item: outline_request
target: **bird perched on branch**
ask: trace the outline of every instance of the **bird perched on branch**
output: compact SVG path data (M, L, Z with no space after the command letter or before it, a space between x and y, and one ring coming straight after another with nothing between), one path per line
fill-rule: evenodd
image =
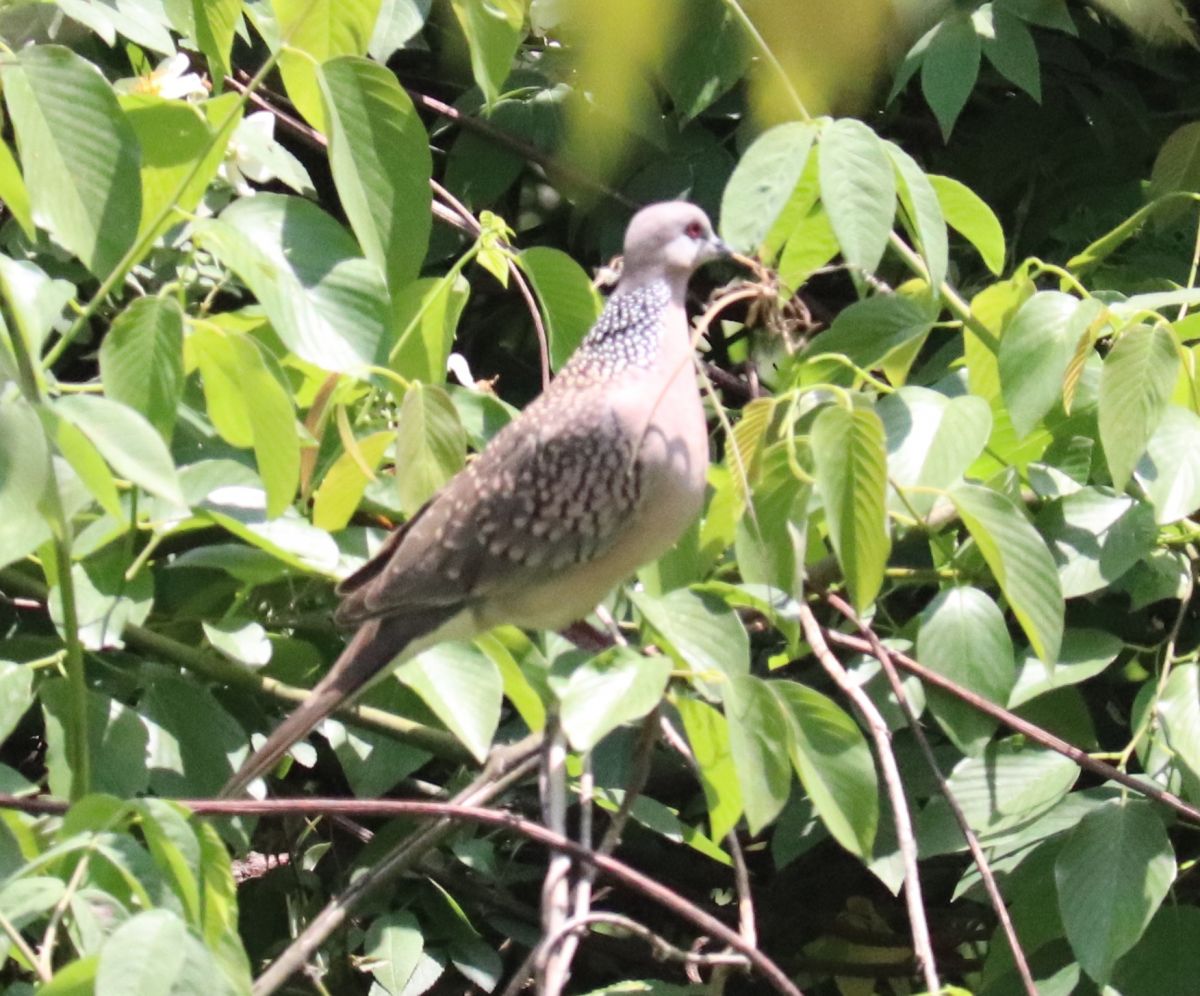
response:
M503 623L536 629L558 629L589 614L617 583L670 548L702 508L708 460L707 428L695 375L684 301L689 276L703 263L728 253L703 211L686 202L663 202L637 212L626 231L622 277L594 326L549 388L495 436L488 446L408 521L391 534L376 556L341 584L337 625L357 630L326 676L227 783L222 794L236 794L272 767L289 747L390 665L444 640L464 639Z

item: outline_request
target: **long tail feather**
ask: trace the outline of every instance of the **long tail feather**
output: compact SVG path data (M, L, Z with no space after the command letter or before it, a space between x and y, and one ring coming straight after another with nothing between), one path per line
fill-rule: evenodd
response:
M404 650L413 640L432 629L436 623L427 617L412 619L386 617L367 621L361 626L325 676L312 690L308 697L271 733L262 747L252 754L222 788L220 797L240 796L251 782L269 772L292 745L302 739L324 719L361 689Z

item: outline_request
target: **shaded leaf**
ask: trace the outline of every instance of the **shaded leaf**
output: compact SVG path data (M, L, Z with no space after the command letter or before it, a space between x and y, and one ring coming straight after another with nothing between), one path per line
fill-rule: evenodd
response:
M1099 423L1100 437L1114 484L1120 490L1124 488L1164 415L1179 367L1179 361L1173 337L1166 328L1138 326L1127 330L1120 336L1104 361L1099 390Z
M502 680L494 663L470 643L446 643L427 650L398 667L396 676L416 692L453 734L482 762L486 756L499 721L503 694Z
M724 190L721 206L720 232L731 246L740 251L751 251L759 247L787 203L803 172L815 137L815 129L807 123L792 122L769 129L757 138L740 158Z
M869 127L854 119L841 119L831 123L819 135L819 170L821 199L847 262L867 273L873 273L881 260L891 233L896 204L895 174L883 143Z

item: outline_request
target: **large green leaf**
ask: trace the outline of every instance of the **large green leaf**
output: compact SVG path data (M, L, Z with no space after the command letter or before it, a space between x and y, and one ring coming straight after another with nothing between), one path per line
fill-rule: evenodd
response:
M1035 656L1027 653L1019 664L1017 678L1010 695L1008 705L1012 710L1032 699L1055 689L1079 683L1100 673L1117 657L1124 645L1119 637L1101 630L1070 628L1064 634L1058 659L1051 667Z
M19 167L7 143L0 141L0 199L11 212L28 239L33 242L37 236L32 214L32 208L29 192L21 175Z
M1015 828L1029 825L1065 798L1079 776L1079 768L1070 760L1055 752L1026 744L1014 738L990 744L981 756L965 758L954 767L947 780L949 790L961 809L969 826L986 841ZM967 846L957 822L944 797L937 795L931 799L918 819L918 835L922 856L965 850Z
M13 123L35 219L100 278L107 277L134 242L142 212L138 142L108 83L94 66L64 47L33 44L5 62L0 72L6 101Z
M1038 514L1037 525L1057 562L1064 597L1070 598L1092 593L1108 586L1154 549L1157 531L1152 508L1148 504L1088 487L1049 504Z
M1200 509L1200 417L1190 410L1169 404L1148 443L1144 454L1136 465L1135 475L1154 507L1155 519L1160 525L1177 521Z
M1064 606L1062 591L1054 560L1041 537L1025 518L1010 498L996 491L975 485L961 485L950 491L950 496L1037 654L1044 661L1051 662L1056 658L1062 638Z
M771 690L770 683L751 675L740 675L723 686L731 755L737 772L746 819L752 834L757 834L779 814L790 793L792 771L788 756L789 730L788 720L779 701Z
M929 332L937 316L926 303L898 294L884 294L863 299L848 306L839 313L827 331L814 339L803 355L807 357L830 353L841 353L858 366L867 369L873 368L893 350Z
M397 422L396 449L396 464L399 469L396 481L401 506L407 514L413 514L463 466L466 448L466 435L452 401L442 388L413 382L405 394Z
M807 123L793 122L769 129L756 139L741 157L724 190L721 206L720 232L729 244L740 251L753 251L759 247L788 202L804 170L815 136L815 129Z
M677 589L657 598L643 591L630 592L634 605L654 632L657 642L702 682L718 682L748 673L750 664L749 640L741 620L723 601L712 595L703 595L683 589Z
M298 357L331 372L357 370L379 361L387 313L387 295L382 274L358 254L358 248L347 232L316 205L300 198L265 193L235 201L217 219L197 224L196 239L237 273L259 300L280 338Z
M390 994L404 993L409 980L417 966L424 948L424 937L417 919L408 911L392 911L373 919L367 932L364 947L366 963L379 986Z
M991 272L998 276L1002 271L1006 253L1005 239L1003 229L991 208L970 188L959 181L947 176L927 175L937 195L946 223L970 242L976 249Z
M417 275L426 252L432 221L430 179L432 164L427 135L410 98L388 68L360 57L341 57L326 62L320 70L328 124L330 163L341 204L367 258L378 266L393 294Z
M873 273L883 256L891 232L896 206L896 184L894 170L883 143L870 128L853 118L833 121L821 132L819 142L819 171L821 199L847 262L867 273Z
M529 278L544 310L546 330L549 341L551 367L556 370L566 362L597 318L600 310L599 298L583 268L564 252L549 246L535 246L521 252L517 259Z
M52 279L36 264L28 260L15 260L0 254L0 296L10 310L15 328L10 331L21 336L27 351L31 356L40 353L43 345L54 324L60 320L65 306L75 297L75 287L66 280Z
M879 400L876 410L882 420L887 438L889 481L905 496L891 495L889 505L894 511L927 515L939 498L929 489L942 489L958 482L986 445L992 426L991 409L982 398L970 394L952 398L923 387L906 386Z
M1162 327L1137 326L1123 333L1105 359L1100 383L1099 404L1099 423L1100 437L1114 484L1119 489L1123 489L1164 415L1179 368L1179 360L1174 339L1170 331Z
M830 834L847 850L865 860L871 856L879 815L878 788L874 760L862 731L851 717L831 699L812 689L793 681L772 681L767 685L775 694L789 723L788 752L798 776Z
M115 319L101 343L99 358L102 382L107 396L140 412L166 439L170 439L183 389L183 316L177 302L171 297L140 297Z
M260 346L249 336L225 333L209 324L192 331L188 345L202 376L206 403L215 428L234 446L253 446L260 477L266 489L268 518L275 518L289 506L295 495L300 473L300 443L296 428L296 418L290 395L268 367Z
M1116 991L1127 994L1152 993L1158 996L1189 996L1200 976L1200 947L1193 942L1200 933L1200 907L1178 903L1170 903L1161 906L1137 944L1114 968L1112 983Z
M922 92L938 120L944 139L948 140L957 119L974 87L979 71L981 44L970 15L964 10L956 10L935 28L925 50L921 68L921 80Z
M1032 35L1024 22L1001 8L997 8L992 12L992 16L985 24L992 32L980 31L983 53L1000 73L1027 93L1034 101L1041 102L1041 87L1039 57Z
M72 395L55 399L54 411L80 429L117 473L150 493L182 507L186 505L172 458L161 436L143 416L130 407L108 398L89 395Z
M432 648L401 665L396 672L397 677L416 692L446 726L479 761L485 759L500 719L503 691L502 679L494 663L471 643L447 643Z
M699 778L708 809L713 840L721 840L735 827L743 812L743 802L737 770L733 759L728 722L723 714L700 699L684 696L680 696L673 700L683 722L686 735L697 765Z
M899 197L929 272L930 283L936 290L945 280L948 263L948 243L947 226L937 194L928 177L915 160L894 143L888 142L884 144L897 172Z
M237 95L229 94L206 101L202 110L188 103L152 95L135 94L121 97L121 105L140 145L141 167L142 216L138 232L140 238L151 241L182 220L195 209L225 156L229 138L241 119L241 108ZM219 132L213 123L225 125Z
M355 452L346 451L339 455L326 473L314 495L312 522L318 527L332 532L344 528L357 508L370 481L365 471L375 472L396 437L395 431L385 430L357 440Z
M432 384L442 383L446 376L446 366L459 320L469 295L469 284L460 274L452 277L424 277L413 281L393 294L392 302L393 326L396 337L395 345L391 347L389 365L404 377Z
M1196 778L1200 780L1200 666L1190 663L1177 666L1172 670L1159 698L1155 710L1157 729L1174 755Z
M988 595L977 589L965 586L946 589L939 593L924 613L917 641L917 655L926 666L998 705L1006 705L1015 681L1014 653L1002 612ZM977 755L991 738L998 722L955 697L930 687L927 691L930 707L951 740L967 755Z
M8 661L0 661L0 741L6 740L21 718L29 709L31 701L30 693L32 685L33 668Z
M1115 962L1138 941L1176 877L1176 860L1161 819L1146 800L1116 800L1085 816L1067 839L1056 860L1055 873L1060 910L1067 937L1084 971L1101 986L1109 980Z
M495 102L511 69L513 58L522 39L525 4L522 0L451 0L451 5L466 37L470 53L473 76L489 105Z
M50 465L42 423L32 407L19 397L0 398L0 565L6 565L29 554L49 537L49 527L38 511L48 480Z
M741 79L750 60L743 27L725 0L690 0L686 20L678 25L682 36L669 54L661 70L661 79L677 111L684 120L691 120L710 106Z
M1004 400L1017 436L1026 436L1063 396L1064 380L1070 361L1090 327L1102 314L1103 306L1097 300L1082 301L1077 297L1057 291L1044 291L1036 294L1022 304L1000 340L999 367Z
M813 424L811 440L816 472L816 486L824 504L829 535L855 605L861 611L870 605L881 587L890 545L886 515L886 455L884 430L878 415L867 409L848 411L840 406L830 406L821 412Z
M646 657L630 649L617 649L614 653L589 660L575 667L561 692L561 719L564 731L573 748L580 751L590 750L608 733L618 726L641 718L655 708L661 700L672 670L672 661L667 657Z
M101 949L95 984L95 996L179 996L202 992L216 996L238 996L247 990L235 985L217 966L212 954L175 913L161 907L136 914L118 927Z
M299 111L319 131L328 133L317 73L318 65L339 56L361 56L366 53L380 7L380 0L271 0L284 48L280 55L279 67L288 96Z
M195 40L201 52L205 55L211 76L216 80L222 80L230 71L230 54L235 33L241 21L241 0L191 0L191 6L196 29Z

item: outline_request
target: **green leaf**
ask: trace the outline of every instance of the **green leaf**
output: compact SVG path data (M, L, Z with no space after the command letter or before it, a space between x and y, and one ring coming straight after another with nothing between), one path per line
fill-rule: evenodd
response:
M747 674L735 677L723 686L723 691L731 754L737 772L747 823L752 834L757 834L778 815L790 794L791 768L788 755L789 725L779 700L772 692L768 682Z
M561 721L571 746L578 751L588 751L617 726L642 718L655 708L661 700L672 670L672 661L666 657L646 657L632 650L617 648L614 653L601 655L575 667L561 693Z
M317 71L319 65L338 56L363 56L366 52L380 7L380 0L271 0L281 38L285 46L279 57L279 68L288 96L306 120L319 131L328 134Z
M8 661L0 661L0 741L6 740L22 717L30 708L32 704L31 694L33 671L30 667L21 665Z
M465 278L458 275L451 277L428 277L415 280L393 295L392 326L398 330L396 344L391 350L389 365L406 378L437 385L445 381L447 361L460 317L468 299L470 288Z
M200 843L181 806L175 803L153 798L145 798L136 803L140 815L139 828L159 869L166 874L173 890L181 901L186 917L193 927L201 928L202 910L200 888Z
M481 763L485 759L499 722L503 695L502 679L494 663L473 645L465 643L446 643L427 650L398 668L395 676L415 691L445 725Z
M114 524L127 524L128 514L121 501L113 474L108 465L97 449L75 425L58 416L50 408L42 408L39 412L48 437L57 451L66 461L101 507L114 520Z
M1099 388L1099 433L1114 485L1122 491L1164 415L1179 368L1179 359L1172 334L1166 328L1137 326L1123 332L1105 359Z
M201 622L201 626L209 642L213 647L232 659L252 667L262 666L270 660L273 647L264 628L257 622L227 616L218 623Z
M1003 395L1014 429L1019 437L1025 437L1063 397L1065 376L1072 358L1092 326L1103 315L1103 305L1094 299L1086 301L1058 291L1038 292L1022 304L1001 337L998 358Z
M137 236L148 244L178 223L196 208L224 158L229 140L241 119L242 112L237 94L229 94L206 102L202 109L185 102L148 95L135 94L122 96L121 105L141 148L141 182L142 214ZM214 119L225 126L219 131L211 124Z
M212 955L175 913L160 908L138 913L119 926L105 943L100 952L94 996L172 996L203 992L212 996L233 996L240 992L218 968Z
M842 310L826 332L814 338L802 355L806 358L823 354L840 353L860 368L871 369L893 350L929 332L936 317L926 303L898 294L881 294L855 302Z
M72 570L79 638L85 649L94 650L123 646L121 638L126 626L142 624L149 615L153 602L153 580L148 572L143 572L131 580L127 580L124 573L126 561L113 547L94 555L85 562L73 565ZM61 599L61 587L56 584L51 590L48 602L49 615L62 632L65 628Z
M161 436L143 416L126 405L104 397L88 395L72 395L58 398L53 403L54 411L80 429L117 473L149 492L179 507L186 507L174 463Z
M788 202L804 170L816 134L812 124L791 122L770 129L756 138L739 160L723 192L720 215L720 231L726 242L739 251L753 251L759 247Z
M87 698L88 749L92 765L92 791L108 792L121 797L131 797L146 790L148 779L146 752L148 735L145 723L133 710L97 692L89 691ZM65 796L71 782L67 745L68 730L74 711L74 701L69 695L66 678L54 678L39 685L38 693L41 700L45 727L47 776L50 792Z
M391 994L399 994L403 992L421 957L424 947L424 936L417 920L411 913L404 911L393 911L374 918L367 931L364 946L365 967L369 968L378 985Z
M1200 948L1192 942L1200 933L1200 909L1192 905L1169 903L1160 908L1135 947L1118 962L1113 973L1113 987L1116 991L1129 994L1152 993L1162 996L1187 996L1200 974Z
M1013 647L1006 628L1003 614L992 599L980 590L965 586L942 590L924 612L917 640L917 655L924 665L998 705L1006 705L1015 681L1015 669ZM964 754L973 755L980 753L995 732L997 722L956 697L930 687L927 691L930 708L949 737Z
M974 87L979 71L981 44L970 15L964 11L956 11L940 23L934 30L925 50L921 66L921 80L922 92L938 120L944 140L948 141L956 121Z
M1070 35L1077 35L1077 30L1064 0L995 0L996 9L1002 9L1031 24L1065 32Z
M862 731L850 716L832 700L816 691L792 681L773 681L767 686L774 692L789 722L788 750L796 772L830 834L848 851L865 860L871 856L879 817L878 788L873 757Z
M751 59L744 43L744 30L725 0L692 0L687 7L687 16L678 25L681 36L668 55L661 71L662 82L677 112L684 121L692 120L740 81Z
M1152 167L1148 197L1154 200L1173 191L1185 191L1200 192L1200 122L1189 122L1177 128L1160 147Z
M723 714L698 698L679 696L672 700L682 720L687 738L697 765L699 778L708 809L713 840L721 840L735 827L743 812L742 796L736 767L733 759L728 722Z
M211 76L214 80L221 80L230 73L230 54L234 36L241 19L241 0L191 0L192 13L195 24L195 42L206 58Z
M237 446L253 446L260 478L267 490L267 518L275 518L290 506L298 487L301 460L295 413L290 395L271 372L257 343L250 336L224 333L210 324L194 329L189 338L189 348L201 372L206 403L214 425L226 440Z
M1173 850L1161 820L1147 800L1113 801L1084 817L1065 842L1054 865L1060 910L1067 938L1084 971L1102 987L1109 980L1116 961L1137 942L1165 896L1177 873Z
M898 191L901 203L929 272L930 284L936 291L945 280L948 263L948 239L945 220L937 194L925 172L913 158L892 142L885 142L885 148L895 167L898 179Z
M5 62L0 74L25 173L25 179L36 220L101 279L109 275L133 243L142 213L138 142L108 83L94 66L64 47L33 44Z
M1038 53L1032 35L1024 22L1017 17L1007 13L1003 8L996 8L991 19L991 34L981 34L982 48L984 54L998 72L1026 92L1034 101L1041 102L1041 83Z
M28 260L15 260L0 254L0 295L10 309L15 327L12 332L21 336L27 351L32 356L40 353L47 336L55 323L60 320L64 309L75 295L75 287L66 280L50 279L40 267Z
M863 409L847 410L839 406L830 406L821 412L813 424L811 439L817 490L823 501L830 538L856 608L861 611L870 605L881 588L890 545L885 505L887 487L885 437L882 423L874 411Z
M1057 562L1064 597L1071 598L1096 592L1108 586L1154 549L1157 533L1152 509L1148 504L1123 496L1115 496L1089 486L1046 506L1038 515L1037 525Z
M99 357L101 376L106 395L141 413L165 439L170 440L183 390L183 317L176 300L166 297L140 297L115 319L101 343Z
M1072 628L1065 631L1058 660L1051 667L1033 655L1025 655L1019 666L1017 678L1009 698L1008 707L1013 710L1028 701L1053 690L1082 682L1104 671L1124 647L1121 638L1101 630Z
M216 255L242 279L262 305L276 333L295 354L322 369L338 372L360 370L379 361L387 315L387 295L382 276L372 264L360 257L354 241L343 228L311 202L295 197L263 193L235 201L215 220L206 220L196 226L196 240Z
M992 425L991 409L982 398L970 394L952 398L923 387L905 386L879 400L875 408L886 430L888 455L888 477L891 484L905 494L902 502L898 496L889 496L889 507L900 512L927 515L939 499L930 489L943 489L959 482L987 443Z
M342 57L325 62L319 73L326 104L330 163L339 198L367 259L376 264L393 293L418 275L428 244L432 220L430 178L433 166L426 133L409 96L385 66L357 57Z
M847 263L867 273L873 273L880 263L891 233L896 206L896 187L895 174L884 144L869 127L854 119L842 119L833 122L821 131L819 143L819 172L821 200Z
M1200 508L1200 418L1193 411L1169 404L1134 472L1137 480L1154 506L1156 522L1162 525L1180 520Z
M655 634L655 642L703 682L719 681L748 673L750 664L749 640L744 626L736 614L719 598L682 589L676 589L660 597L654 597L643 591L630 591L634 605Z
M1053 751L1025 744L1018 737L990 744L981 756L965 758L954 767L947 780L950 792L958 803L969 825L985 842L1015 828L1030 825L1066 797L1079 776L1079 768L1069 759ZM918 819L918 836L922 856L963 851L967 846L957 822L944 797L935 794Z
M1009 497L992 490L974 485L960 485L948 493L962 518L1038 656L1049 663L1057 657L1062 637L1064 605L1061 587L1053 558L1042 539Z
M7 143L0 141L0 201L10 210L26 236L32 243L37 237L32 215L32 207L29 192L21 175L19 167Z
M49 528L38 509L49 479L50 464L43 427L34 409L21 398L10 395L0 398L0 565L6 565L20 559L30 553L49 537Z
M248 753L245 731L209 690L189 678L172 675L157 675L145 692L141 709L153 732L147 753L152 791L161 795L180 796L191 794L207 795L216 793Z
M970 242L976 249L991 272L999 276L1002 271L1006 253L1004 233L1001 225L989 206L967 186L959 181L947 176L928 174L928 178L936 193L947 224Z
M98 966L98 956L90 955L68 963L56 971L52 979L37 989L39 996L94 996L95 978Z
M357 454L347 451L340 454L326 473L314 496L312 522L319 528L332 532L345 528L361 500L369 481L364 469L375 471L396 437L396 432L388 430L372 434L357 441Z
M372 58L381 63L387 63L393 54L416 36L425 24L428 17L432 0L382 0L379 14L368 50Z
M463 466L466 447L466 435L452 401L441 387L413 382L406 393L397 420L396 465L404 470L396 478L400 505L407 514L413 514Z
M585 271L568 254L552 247L534 246L521 252L516 260L528 276L542 305L549 344L551 367L556 370L562 367L578 346L600 313L600 300Z
M1200 778L1200 667L1193 663L1176 665L1172 671L1155 706L1155 717L1158 730L1175 756L1195 777Z
M489 105L495 102L508 75L522 38L525 7L523 0L451 0L451 5L466 37L470 53L473 76Z

